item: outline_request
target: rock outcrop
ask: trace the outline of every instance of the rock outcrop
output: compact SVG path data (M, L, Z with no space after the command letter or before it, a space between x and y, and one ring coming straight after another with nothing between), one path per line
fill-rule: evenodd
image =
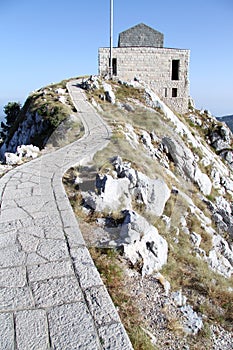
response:
M201 191L204 195L208 195L211 193L212 185L211 181L207 175L201 172L201 171L197 164L197 159L193 153L182 141L178 141L174 138L169 137L165 137L162 139L162 143L166 152L172 160L176 166L181 176L185 177L190 180L197 184Z
M97 174L96 179L96 193L94 192L82 193L84 202L85 205L96 211L108 211L110 212L115 210L132 209L132 201L140 205L142 204L147 212L152 213L156 216L161 216L163 212L166 203L170 196L170 191L164 180L158 178L156 179L151 179L142 173L132 168L130 162L123 162L120 157L115 157L112 162L115 172L113 172L113 176L108 174Z
M160 236L157 229L153 226L148 223L147 220L133 211L124 211L124 219L123 223L121 227L120 236L119 240L116 241L117 246L123 246L124 256L134 265L141 265L141 270L142 276L152 273L161 269L163 265L167 263L168 249L168 245L165 239Z

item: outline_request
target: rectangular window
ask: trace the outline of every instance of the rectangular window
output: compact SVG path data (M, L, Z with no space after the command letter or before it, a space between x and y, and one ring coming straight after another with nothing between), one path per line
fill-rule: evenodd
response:
M117 58L113 58L112 61L112 65L113 75L115 75L116 77L117 73Z
M164 88L164 97L167 97L167 88Z
M172 88L172 97L177 97L177 88Z
M180 60L172 60L172 80L179 80L179 72Z

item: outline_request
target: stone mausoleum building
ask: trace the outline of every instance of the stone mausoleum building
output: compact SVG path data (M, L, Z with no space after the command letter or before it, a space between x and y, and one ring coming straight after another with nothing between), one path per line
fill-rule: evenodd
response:
M129 81L136 78L150 84L156 91L160 97L170 108L179 113L184 113L188 111L189 91L189 61L190 51L185 49L164 48L164 35L145 24L141 23L119 34L118 47L113 48L112 53L112 74L122 80ZM109 73L109 66L110 48L99 48L99 75L104 76Z

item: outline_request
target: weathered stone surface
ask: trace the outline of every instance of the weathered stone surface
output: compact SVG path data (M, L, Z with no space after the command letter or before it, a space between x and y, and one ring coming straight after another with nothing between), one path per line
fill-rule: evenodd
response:
M8 165L13 165L20 164L21 162L21 157L20 157L13 153L7 152L5 154L5 163Z
M3 249L12 245L16 242L16 236L17 238L16 230L12 230L14 231L5 232L5 234L3 231L1 235L0 233L0 249Z
M13 288L18 287L25 287L27 283L26 270L25 266L21 266L17 267L14 267L2 269L0 269L0 288L3 287Z
M202 318L198 316L196 312L194 311L190 305L186 305L182 307L181 310L183 314L184 324L184 330L188 333L196 335L198 332L203 326Z
M26 308L33 307L34 305L29 287L22 287L14 288L2 287L4 288L0 288L0 311L11 310L16 310Z
M132 346L129 341L124 329L121 324L117 323L113 323L115 324L111 324L104 326L100 327L98 330L99 335L101 340L101 344L104 350L110 349L119 350L133 350Z
M163 145L167 148L167 153L169 153L174 163L177 167L182 175L187 176L185 177L194 179L194 169L195 159L193 154L190 150L190 149L186 147L184 143L180 141L179 142L173 138L169 137L164 137L162 140Z
M115 99L116 101L115 95L112 89L111 85L110 85L106 83L104 83L103 86L106 98L106 100L113 104L115 104Z
M68 256L68 251L66 243L64 240L54 240L49 239L45 240L38 245L37 252L40 256L48 260L49 261L54 261L67 258Z
M96 350L101 349L100 341L99 340L93 322L86 306L84 302L80 302L73 304L68 304L55 307L48 313L48 319L50 331L51 342L52 348L57 349L65 350L80 349L91 350L95 349ZM113 347L108 349L114 349Z
M80 287L76 278L69 276L68 277L64 277L45 280L44 281L32 282L31 285L32 291L36 306L43 307L50 307L54 305L59 305L65 303L78 301L82 300L82 293Z
M120 322L119 316L118 316L117 312L114 313L110 310L112 310L112 301L109 296L106 292L106 290L104 286L100 286L98 287L94 287L90 288L85 291L86 301L87 299L89 309L91 314L95 320L96 325L99 327L109 323Z
M24 232L23 234L19 234L18 236L18 240L21 246L23 251L28 253L31 252L35 252L39 244L40 240L40 239Z
M46 350L49 348L49 344L48 329L46 313L44 310L26 310L17 312L15 317L16 331L16 342L18 350L32 350L30 349L39 350Z
M208 195L210 194L212 187L212 182L206 174L202 173L198 166L194 155L188 147L180 139L179 141L169 137L165 137L161 140L168 153L177 167L181 175L195 182L199 187L203 194Z
M25 264L26 258L26 257L25 253L21 251L19 246L15 245L14 246L12 245L0 251L0 267L9 267L14 266L21 265Z
M208 255L207 261L210 267L215 271L219 273L227 278L231 277L233 273L233 253L231 248L227 241L222 237L219 235L215 235L213 238L213 248L209 253L209 257Z
M0 348L5 350L9 350L14 349L14 327L13 314L11 313L0 313Z
M119 39L118 46L121 47L158 47L162 48L163 47L164 35L161 33L146 25L142 23L141 23L137 25L124 31L119 34Z
M65 234L66 236L70 247L75 247L81 245L85 245L85 243L82 235L80 231L80 230L77 229L77 226L72 226L74 227L68 227L63 230L65 230Z
M96 270L96 268L86 247L78 247L80 248L75 248L71 249L71 255L74 262L75 270L79 277L79 282L83 290L93 286L99 286L103 285L102 279L101 279L99 274Z
M97 194L93 192L87 192L89 193L82 192L85 205L97 211L116 210L127 209L132 210L132 202L136 201L136 202L145 206L146 211L153 213L156 216L161 216L163 212L166 203L170 196L170 191L163 179L151 179L142 173L131 168L131 164L127 162L123 162L121 158L118 155L112 162L117 174L117 178L114 178L110 175L101 175L97 174L96 179L96 184Z
M201 192L205 195L209 195L211 193L212 187L212 183L210 179L206 174L202 173L200 169L197 166L195 170L194 180L197 184Z
M146 221L146 219L139 215L134 212L127 211L125 214L125 218L121 229L120 238L117 242L118 245L123 245L124 255L130 260L132 264L136 264L140 260L142 263L142 275L149 274L160 269L167 262L168 246L166 240L159 235L157 229Z
M65 261L64 259L63 261L41 264L29 266L27 267L28 275L29 282L34 282L39 281L66 276L70 276L74 275L74 273L72 265L70 260Z

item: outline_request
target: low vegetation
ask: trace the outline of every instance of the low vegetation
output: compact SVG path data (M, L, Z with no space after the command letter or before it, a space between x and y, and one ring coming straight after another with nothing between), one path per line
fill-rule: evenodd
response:
M134 302L130 296L125 280L124 263L123 264L119 253L113 249L106 249L90 248L89 250L104 283L108 290L115 305L118 309L119 315L126 329L135 350L156 350L155 346L151 343L150 339L143 329L143 320Z

